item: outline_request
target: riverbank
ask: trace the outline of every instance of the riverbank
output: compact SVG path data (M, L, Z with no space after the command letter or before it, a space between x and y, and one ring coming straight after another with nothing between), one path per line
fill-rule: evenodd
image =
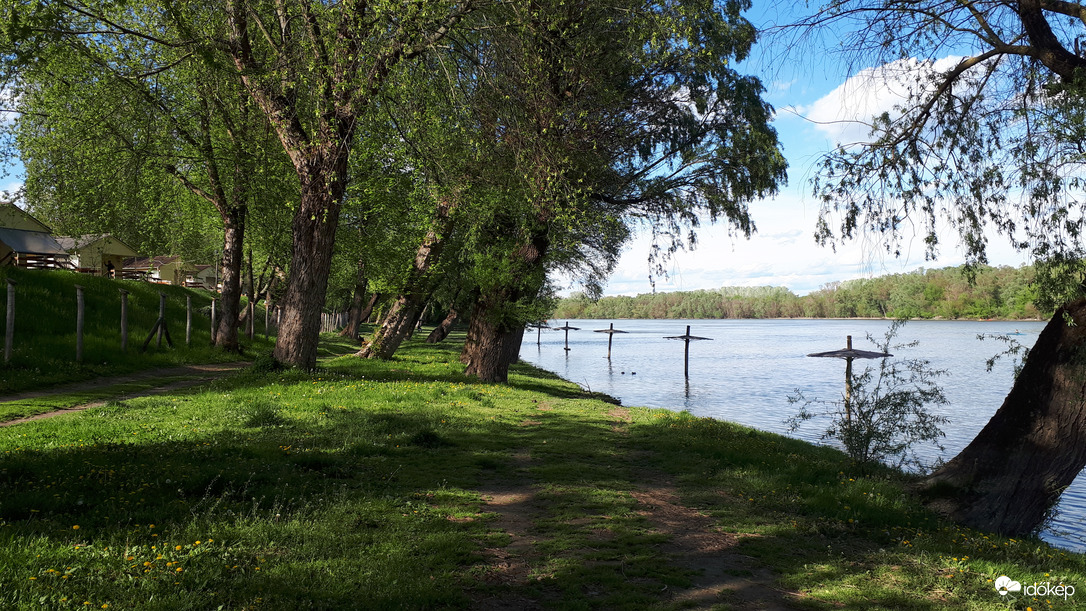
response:
M247 608L620 608L1006 609L994 581L1004 574L1026 586L1044 582L1074 586L1086 597L1085 557L1051 548L1039 541L1007 539L942 524L903 493L904 476L889 470L861 478L838 451L714 420L665 410L617 406L527 364L514 366L508 385L481 385L463 376L456 343L434 347L414 341L387 363L334 358L316 373L251 371L175 394L134 399L0 430L0 604L6 608L109 608L164 609ZM1076 599L1017 595L1016 607L1074 608Z

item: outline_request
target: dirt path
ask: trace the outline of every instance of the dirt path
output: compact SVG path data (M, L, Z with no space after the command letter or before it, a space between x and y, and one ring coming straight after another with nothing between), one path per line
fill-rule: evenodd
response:
M736 551L737 545L746 535L726 532L717 526L713 518L684 505L672 479L663 473L638 468L641 479L629 494L639 503L635 512L644 517L654 531L668 538L657 549L672 565L695 573L690 588L665 592L661 601L682 609L703 609L724 608L756 611L797 610L801 595L776 587L776 576L756 559ZM533 460L529 451L522 450L513 455L516 477L489 482L478 489L484 502L483 511L497 514L492 527L508 537L507 545L486 547L482 552L486 562L480 577L484 583L506 587L487 597L475 596L472 607L488 611L503 609L531 610L545 608L547 601L529 599L524 586L535 579L531 575L531 565L541 556L536 545L542 541L534 523L549 512L537 495L537 486L529 472ZM608 412L613 433L626 436L631 419L628 409L616 407ZM631 454L627 459L641 466L649 461L644 454ZM533 421L524 421L523 426L539 424Z
M11 403L33 399L96 390L106 390L115 386L159 378L187 377L191 379L175 381L166 381L151 388L135 392L121 392L107 400L100 400L22 418L0 422L0 427L4 427L101 406L112 400L133 398L158 394L202 384L249 366L249 362L238 361L226 363L199 364L147 370L123 376L98 378L91 380L55 387L39 391L32 391L4 396L0 396L0 404Z
M774 586L774 573L759 565L757 560L733 550L741 535L724 532L716 526L712 518L681 504L678 493L670 482L660 480L648 484L631 494L640 504L638 513L646 517L657 531L668 536L668 541L661 549L676 565L700 572L693 580L693 586L685 590L673 592L672 601L685 609L706 609L725 604L730 608L749 610L772 611L798 608L789 602L796 599L797 595Z

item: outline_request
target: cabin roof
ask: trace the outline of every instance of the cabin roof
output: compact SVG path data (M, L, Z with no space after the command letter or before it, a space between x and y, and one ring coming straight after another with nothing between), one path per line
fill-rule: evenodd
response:
M14 252L29 254L50 255L63 255L67 256L68 252L51 236L45 232L6 228L0 227L0 242L8 246Z

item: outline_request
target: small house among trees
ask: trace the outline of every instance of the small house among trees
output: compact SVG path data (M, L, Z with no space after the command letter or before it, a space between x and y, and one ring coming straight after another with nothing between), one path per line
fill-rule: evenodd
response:
M186 278L185 285L192 288L202 288L214 291L218 290L218 272L214 265L195 265L196 272Z
M125 260L122 273L124 278L142 280L164 284L183 285L188 276L195 274L197 270L195 265L184 262L180 256L159 256L157 257L150 257L130 258Z
M51 235L51 229L14 204L0 204L0 265L9 265L28 268L71 269L69 253Z
M123 268L126 259L138 257L138 253L124 242L109 234L92 234L75 237L56 237L57 242L70 254L72 264L78 272L100 275L104 277L117 276Z

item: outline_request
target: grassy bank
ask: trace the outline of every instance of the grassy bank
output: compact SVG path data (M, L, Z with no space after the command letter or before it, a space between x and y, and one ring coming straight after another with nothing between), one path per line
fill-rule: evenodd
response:
M1008 601L996 592L992 580L1006 574L1024 584L1049 581L1080 586L1079 600L1086 599L1086 564L1081 556L1052 549L1037 540L1008 539L943 525L901 493L901 477L891 472L858 478L840 453L786 438L675 412L616 406L526 365L514 368L508 385L480 385L463 376L455 344L434 347L414 342L388 363L332 358L317 373L251 371L190 392L134 400L0 430L0 608L216 609L475 608L635 609L698 606L740 607L766 600L811 609L1074 608L1074 597ZM705 567L712 567L719 579L706 583Z
M10 365L0 368L0 394L145 369L191 363L220 362L239 358L211 348L210 310L213 293L173 286L104 278L62 271L42 271L3 267L0 271L0 287L6 287L6 279L15 280L15 316L13 354ZM171 349L164 340L161 348L153 338L145 353L140 350L158 317L160 292L167 296L167 328L175 345ZM76 285L84 286L85 296L84 348L83 363L76 363L76 320L77 306ZM121 307L120 290L128 291L128 350L121 351L120 317ZM186 298L191 298L193 309L190 346L186 346ZM271 344L258 335L252 343L245 338L242 345L255 350L270 349ZM7 312L7 289L0 291L0 312ZM258 314L258 329L262 331L263 315Z

